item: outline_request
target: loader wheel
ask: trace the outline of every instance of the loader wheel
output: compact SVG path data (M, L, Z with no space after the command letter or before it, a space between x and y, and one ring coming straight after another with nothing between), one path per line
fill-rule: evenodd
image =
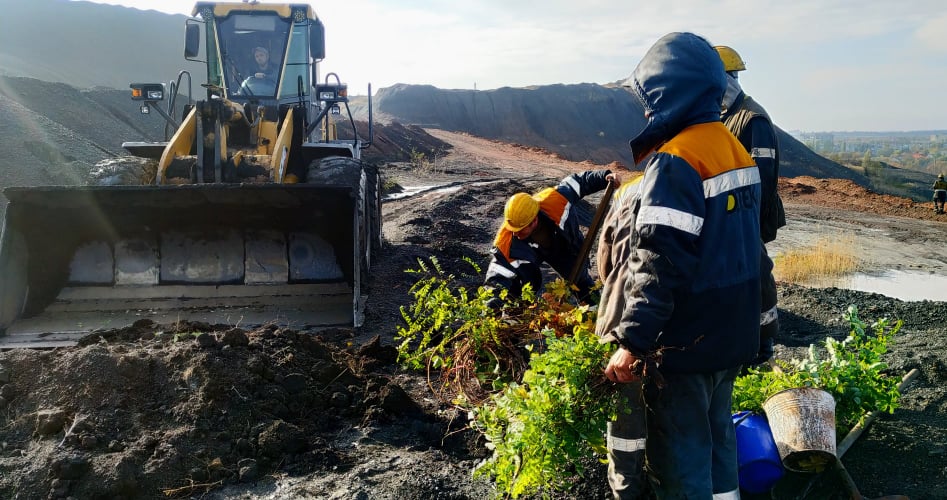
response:
M361 162L352 158L334 156L319 160L315 160L311 162L308 168L306 176L306 182L313 184L338 185L347 185L354 188L359 186L361 171L363 167Z
M366 195L367 209L366 211L369 218L369 225L372 251L379 251L383 243L382 223L381 176L378 167L373 164L364 164L367 178L367 190Z
M364 221L359 228L358 240L362 255L361 259L363 271L367 275L372 262L372 253L377 250L380 245L378 230L380 223L380 205L377 200L379 195L377 167L373 165L348 157L330 157L319 160L311 162L307 171L306 182L311 184L338 185L349 186L361 194L359 201L359 212ZM363 171L366 175L366 184L363 192L361 184Z
M157 168L157 160L131 156L123 156L100 161L91 168L88 175L88 184L99 186L134 185L147 185L155 183Z

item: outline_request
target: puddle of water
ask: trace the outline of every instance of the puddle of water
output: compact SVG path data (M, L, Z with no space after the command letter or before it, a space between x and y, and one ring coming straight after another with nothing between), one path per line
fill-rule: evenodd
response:
M889 270L879 274L857 274L840 278L830 285L818 285L822 286L832 286L859 291L876 293L906 301L919 301L923 300L942 301L947 300L947 276L925 272Z
M436 188L436 186L432 185L426 186L412 186L404 187L401 192L393 193L386 195L383 199L390 200L394 200L409 197L421 192L429 190Z
M430 185L425 186L404 186L402 192L392 193L385 196L383 200L395 200L410 197L420 193L447 194L461 190L461 185L446 186ZM471 186L480 186L493 184L499 181L471 182Z

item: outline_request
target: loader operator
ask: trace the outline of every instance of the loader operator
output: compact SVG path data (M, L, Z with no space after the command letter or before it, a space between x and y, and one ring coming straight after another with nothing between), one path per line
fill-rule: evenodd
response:
M253 57L256 65L250 73L257 78L266 78L275 79L276 70L270 62L269 59L269 52L266 48L257 46L253 50Z
M240 95L273 96L276 92L277 68L270 62L268 50L260 45L252 49L253 62L246 74L248 75L242 82L236 94Z
M784 209L777 190L779 173L779 146L772 121L764 108L743 92L737 74L746 69L745 63L735 49L720 45L714 47L720 57L726 73L727 86L722 102L721 119L754 160L759 170L762 198L760 204L760 235L763 243L762 252L766 252L765 244L775 240L778 229L786 224ZM775 279L771 273L762 277L762 305L760 323L760 349L758 355L750 364L757 365L767 361L774 355L774 340L778 330L777 295Z
M933 198L935 206L935 212L938 214L944 214L945 202L947 199L947 181L945 181L944 174L939 174L933 185Z
M524 284L529 283L534 291L539 293L543 284L541 263L548 263L561 277L567 277L578 259L584 236L580 229L574 206L583 197L604 190L609 182L619 184L619 176L609 170L596 170L567 176L556 187L548 187L533 195L522 192L514 194L505 205L504 221L497 234L491 253L491 261L486 273L485 286L494 289L506 289L511 297L520 298ZM587 301L594 282L585 266L579 271L574 284L578 289L577 294L580 300ZM488 303L494 309L502 308L503 302L496 294Z

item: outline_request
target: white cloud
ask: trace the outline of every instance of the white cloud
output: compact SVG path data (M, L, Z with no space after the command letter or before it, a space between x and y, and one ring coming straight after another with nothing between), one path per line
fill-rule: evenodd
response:
M947 52L947 13L928 19L921 23L916 30L914 34L915 40L920 43L922 47L938 52Z

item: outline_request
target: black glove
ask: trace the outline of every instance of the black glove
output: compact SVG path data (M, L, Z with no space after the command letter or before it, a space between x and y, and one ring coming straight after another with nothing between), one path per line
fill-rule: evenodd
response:
M779 321L778 318L760 327L760 346L756 357L750 364L754 366L765 363L771 359L774 355L774 340L779 330Z
M751 361L750 365L755 366L763 364L770 360L774 355L774 339L771 337L764 337L760 339L760 347L756 357Z

